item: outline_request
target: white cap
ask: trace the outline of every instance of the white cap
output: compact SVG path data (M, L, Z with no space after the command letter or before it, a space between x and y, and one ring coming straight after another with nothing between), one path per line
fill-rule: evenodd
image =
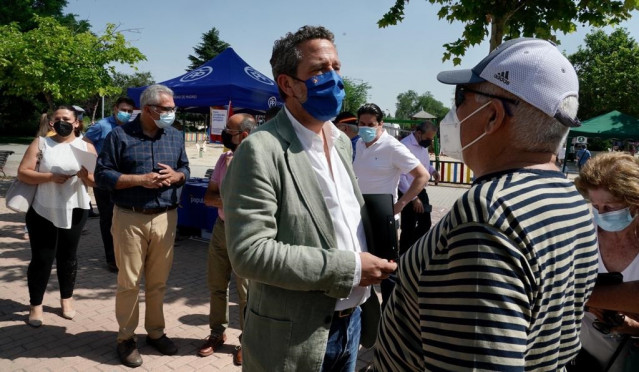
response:
M566 117L559 109L560 105L565 98L571 96L578 97L579 84L577 75L572 65L568 60L557 48L555 44L545 40L533 38L518 38L504 42L494 50L476 66L469 70L445 71L438 74L437 79L442 83L459 85L486 82L491 83L511 93L567 126L573 127L581 125L576 118Z

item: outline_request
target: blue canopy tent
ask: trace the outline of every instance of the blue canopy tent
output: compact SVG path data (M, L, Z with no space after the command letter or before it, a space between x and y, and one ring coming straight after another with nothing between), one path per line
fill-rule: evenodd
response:
M160 83L169 87L175 92L174 101L177 106L187 111L209 112L209 106L227 106L230 101L234 109L244 108L253 111L264 112L270 107L281 104L278 90L275 82L249 65L231 48L227 48L217 56L196 69L177 77ZM146 87L128 88L127 93L135 102L138 107L141 93Z

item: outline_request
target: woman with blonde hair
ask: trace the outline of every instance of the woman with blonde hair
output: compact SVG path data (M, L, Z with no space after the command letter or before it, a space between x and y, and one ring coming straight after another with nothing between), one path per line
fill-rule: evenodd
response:
M599 273L621 273L624 281L639 280L639 206L639 161L630 155L618 152L600 154L586 162L575 181L577 189L591 203L598 234L599 250ZM595 358L574 369L581 371L623 371L628 348L635 347L629 336L639 336L639 318L636 314L624 313L597 308L589 307L589 313L584 316L582 323L581 340L583 348L580 354L580 359Z

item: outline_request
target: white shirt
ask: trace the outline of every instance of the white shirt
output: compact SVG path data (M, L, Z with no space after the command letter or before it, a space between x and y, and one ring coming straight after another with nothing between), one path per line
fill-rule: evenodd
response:
M90 198L86 187L79 177L73 176L64 183L46 182L38 185L32 206L37 213L48 220L56 227L68 229L72 227L72 212L74 208L89 209ZM74 175L82 168L72 151L71 146L87 151L87 143L79 138L70 143L58 143L50 137L42 137L40 141L44 138L43 155L39 167L39 171L45 173L50 172L68 175Z
M326 139L331 161L330 168L324 151L324 144L321 136L305 127L294 118L285 106L283 106L296 134L301 143L315 173L332 221L335 233L337 249L341 250L352 251L355 257L356 264L353 289L347 298L337 300L336 311L352 308L364 303L370 294L370 288L358 286L361 279L361 260L358 252L367 252L367 247L365 233L361 217L360 206L356 196L349 176L334 145L334 141L342 134L332 123L326 122L322 129Z
M408 148L408 149L419 161L427 170L431 175L436 171L434 167L430 164L430 156L427 148L422 147L417 141L414 132L402 139L400 142ZM415 178L409 173L401 174L399 185L399 189L402 193L406 193Z
M353 165L360 189L363 194L392 194L394 203L398 200L397 190L400 178L403 173L408 173L421 164L419 160L403 145L396 139L383 131L379 139L367 148L362 139L358 140L356 154Z

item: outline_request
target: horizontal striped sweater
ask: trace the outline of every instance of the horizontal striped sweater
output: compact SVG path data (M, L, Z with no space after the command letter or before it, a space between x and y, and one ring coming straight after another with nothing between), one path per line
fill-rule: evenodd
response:
M378 371L459 371L482 370L509 371L558 371L574 357L580 349L579 334L585 303L593 288L597 273L597 242L590 209L571 181L558 172L538 170L519 169L483 176L460 198L443 219L400 258L396 287L384 311L375 350L375 364Z

